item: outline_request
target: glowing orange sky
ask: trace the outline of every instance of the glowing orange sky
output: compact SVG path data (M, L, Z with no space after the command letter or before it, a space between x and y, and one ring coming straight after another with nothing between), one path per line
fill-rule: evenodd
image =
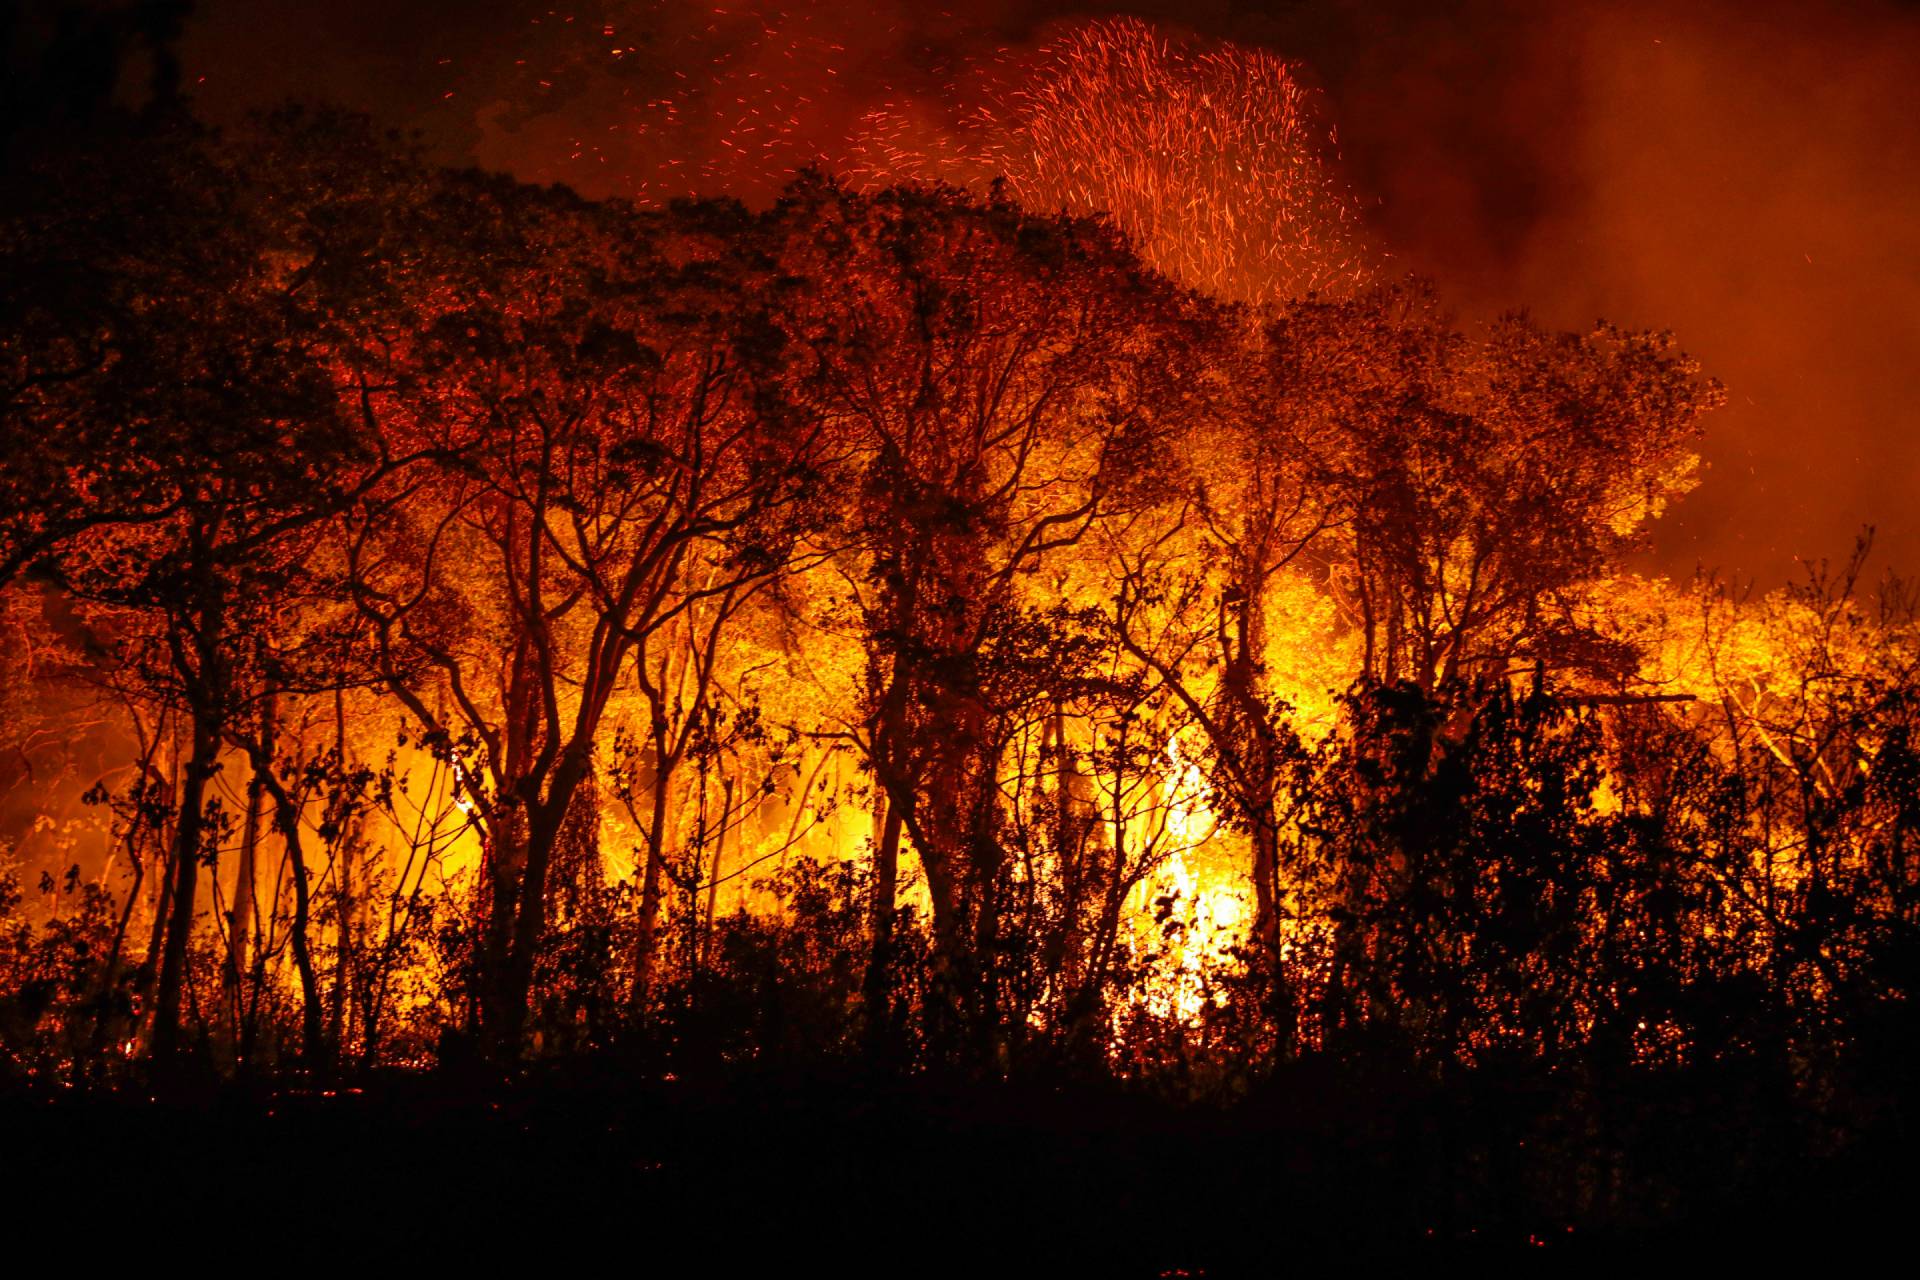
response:
M187 79L215 115L287 95L332 97L423 130L440 153L608 193L706 170L699 181L756 196L768 186L765 158L729 152L728 129L745 119L786 158L831 153L872 106L938 90L964 60L1034 45L1056 20L1125 11L1300 59L1340 132L1346 178L1395 267L1434 276L1459 306L1480 312L1525 303L1553 323L1667 326L1729 386L1730 404L1710 425L1708 482L1660 530L1659 561L1678 572L1697 562L1773 580L1791 573L1794 555L1843 555L1860 524L1880 527L1881 564L1920 569L1920 94L1920 15L1910 6L1874 2L1816 6L1707 0L1539 5L1479 0L1237 4L1213 0L1109 6L989 0L934 6L899 0L723 0L719 5L609 0L571 6L355 0L203 0L186 44ZM631 128L637 106L678 96L648 130Z

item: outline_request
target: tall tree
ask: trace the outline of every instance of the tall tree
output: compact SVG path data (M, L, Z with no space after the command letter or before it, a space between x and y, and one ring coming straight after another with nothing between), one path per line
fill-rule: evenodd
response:
M723 625L733 602L784 571L807 517L816 428L778 396L781 343L767 316L780 297L743 212L727 204L692 205L659 215L471 176L450 181L443 191L443 251L416 284L438 315L403 351L410 391L389 405L387 430L459 460L361 513L350 548L357 599L374 629L389 686L443 752L452 753L486 841L485 909L478 942L479 1018L492 1054L519 1055L530 987L544 934L555 845L590 773L606 710L623 681L650 678L653 652L687 627ZM635 958L636 984L643 987L670 831L663 783L642 874L642 954ZM664 780L676 761L665 729L656 734L655 774ZM654 722L665 718L665 695L655 690Z
M1351 515L1329 573L1364 644L1365 672L1380 683L1408 680L1425 689L1497 676L1512 662L1604 672L1632 660L1578 621L1580 594L1638 544L1650 522L1693 484L1700 419L1722 396L1665 334L1627 332L1603 326L1590 335L1548 332L1515 313L1470 334L1458 329L1429 289L1409 285L1342 302L1299 302L1283 310L1269 330L1275 409L1293 420L1327 422L1341 437L1327 478L1344 492Z
M888 801L878 852L870 995L884 992L902 833L925 868L949 1001L960 1000L977 1031L994 1020L992 973L979 968L994 946L1005 853L996 827L1006 730L989 690L998 646L1022 632L1032 601L1021 590L1025 577L1126 501L1134 478L1152 471L1157 395L1177 378L1182 301L1174 288L1144 269L1116 233L1098 222L1027 214L999 197L982 204L951 190L896 189L868 197L814 179L795 186L774 214L785 257L823 285L795 322L818 362L812 390L852 448L858 473L849 575L870 661L860 744Z
M69 287L102 302L70 316L22 363L28 371L9 402L9 429L40 431L40 446L9 455L6 480L15 490L4 568L28 563L72 596L118 610L127 618L128 656L157 700L177 703L190 732L169 867L169 907L153 1022L153 1051L164 1058L178 1047L180 1002L201 866L211 860L222 818L207 790L242 706L250 697L262 638L289 623L280 609L331 519L399 466L340 397L338 320L367 294L366 277L383 229L351 197L387 175L367 158L388 153L358 123L339 117L288 116L230 141L182 125L147 138L153 203L89 209L99 222L93 251L41 260L49 291Z

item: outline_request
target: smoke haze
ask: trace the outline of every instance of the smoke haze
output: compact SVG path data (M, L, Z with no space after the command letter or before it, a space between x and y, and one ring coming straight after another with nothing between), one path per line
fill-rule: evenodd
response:
M752 0L715 5L598 2L575 5L203 0L184 45L185 80L214 117L290 96L336 99L422 133L438 154L588 191L656 199L699 189L764 199L798 165L841 162L868 113L934 101L969 65L1035 48L1063 23L1122 13L1294 59L1339 135L1339 164L1386 269L1432 275L1461 310L1479 315L1522 304L1557 326L1668 327L1729 389L1729 405L1709 423L1707 480L1657 531L1659 567L1684 574L1696 564L1773 583L1794 574L1794 557L1842 556L1862 524L1878 526L1881 567L1920 569L1920 409L1920 20L1909 5L1673 3L1526 5L1486 0L1235 4L1214 0L1112 6L981 0L947 6Z

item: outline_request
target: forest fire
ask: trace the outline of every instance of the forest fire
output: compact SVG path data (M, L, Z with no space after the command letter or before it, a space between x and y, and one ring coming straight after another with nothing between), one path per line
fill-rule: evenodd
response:
M949 117L927 135L925 106L883 107L867 114L852 149L850 168L874 184L932 180L979 188L1000 180L1028 208L1108 214L1123 229L1144 259L1170 276L1227 299L1269 300L1359 287L1369 276L1352 209L1324 163L1334 150L1332 132L1316 123L1312 101L1286 62L1232 45L1208 47L1179 42L1135 19L1072 26L1032 56L973 67L944 109Z
M0 855L0 1080L22 1141L71 1149L124 1099L169 1099L128 1140L231 1106L234 1152L283 1123L333 1172L382 1142L424 1153L369 1203L425 1180L541 1187L518 1203L720 1225L739 1158L790 1174L825 1159L876 1203L897 1176L981 1216L1062 1193L1091 1223L1067 1272L1266 1273L1282 1219L1295 1256L1718 1233L1731 1204L1772 1205L1783 1168L1872 1169L1907 1122L1920 869L1920 597L1855 554L1771 592L1648 569L1651 533L1695 489L1724 389L1665 331L1468 315L1398 268L1343 178L1331 107L1278 51L1127 17L1069 19L1005 44L953 17L936 57L854 57L835 6L714 8L696 23L617 5L527 19L569 54L513 58L515 80L470 117L609 175L607 193L457 165L354 110L287 104L211 128L182 93L165 6L101 3L49 35L36 57L117 67L91 98L48 96L7 133L0 467L0 618L11 643ZM1131 1205L1228 1223L1202 1242L1175 1228L1137 1252ZM522 108L572 84L572 111Z

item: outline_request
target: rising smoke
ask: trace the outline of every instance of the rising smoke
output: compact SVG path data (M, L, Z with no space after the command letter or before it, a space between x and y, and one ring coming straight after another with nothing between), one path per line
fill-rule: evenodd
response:
M1887 4L1582 3L1544 6L1485 0L1239 4L1194 0L1120 6L1172 40L1224 41L1285 63L1339 139L1331 181L1350 196L1382 274L1430 274L1462 310L1484 314L1524 303L1555 325L1667 326L1730 387L1730 405L1709 428L1707 482L1661 525L1658 566L1682 574L1699 564L1772 582L1794 575L1793 557L1843 554L1861 524L1876 524L1882 565L1920 566L1920 523L1909 514L1920 471L1913 377L1920 330L1920 25L1911 6ZM186 46L186 81L215 116L288 95L334 97L422 131L440 154L602 194L655 199L715 189L762 201L804 164L856 169L874 153L876 120L911 124L922 153L977 92L981 67L1046 66L1044 51L1117 7L979 0L949 6L810 0L725 0L717 5L608 0L576 5L204 0Z

